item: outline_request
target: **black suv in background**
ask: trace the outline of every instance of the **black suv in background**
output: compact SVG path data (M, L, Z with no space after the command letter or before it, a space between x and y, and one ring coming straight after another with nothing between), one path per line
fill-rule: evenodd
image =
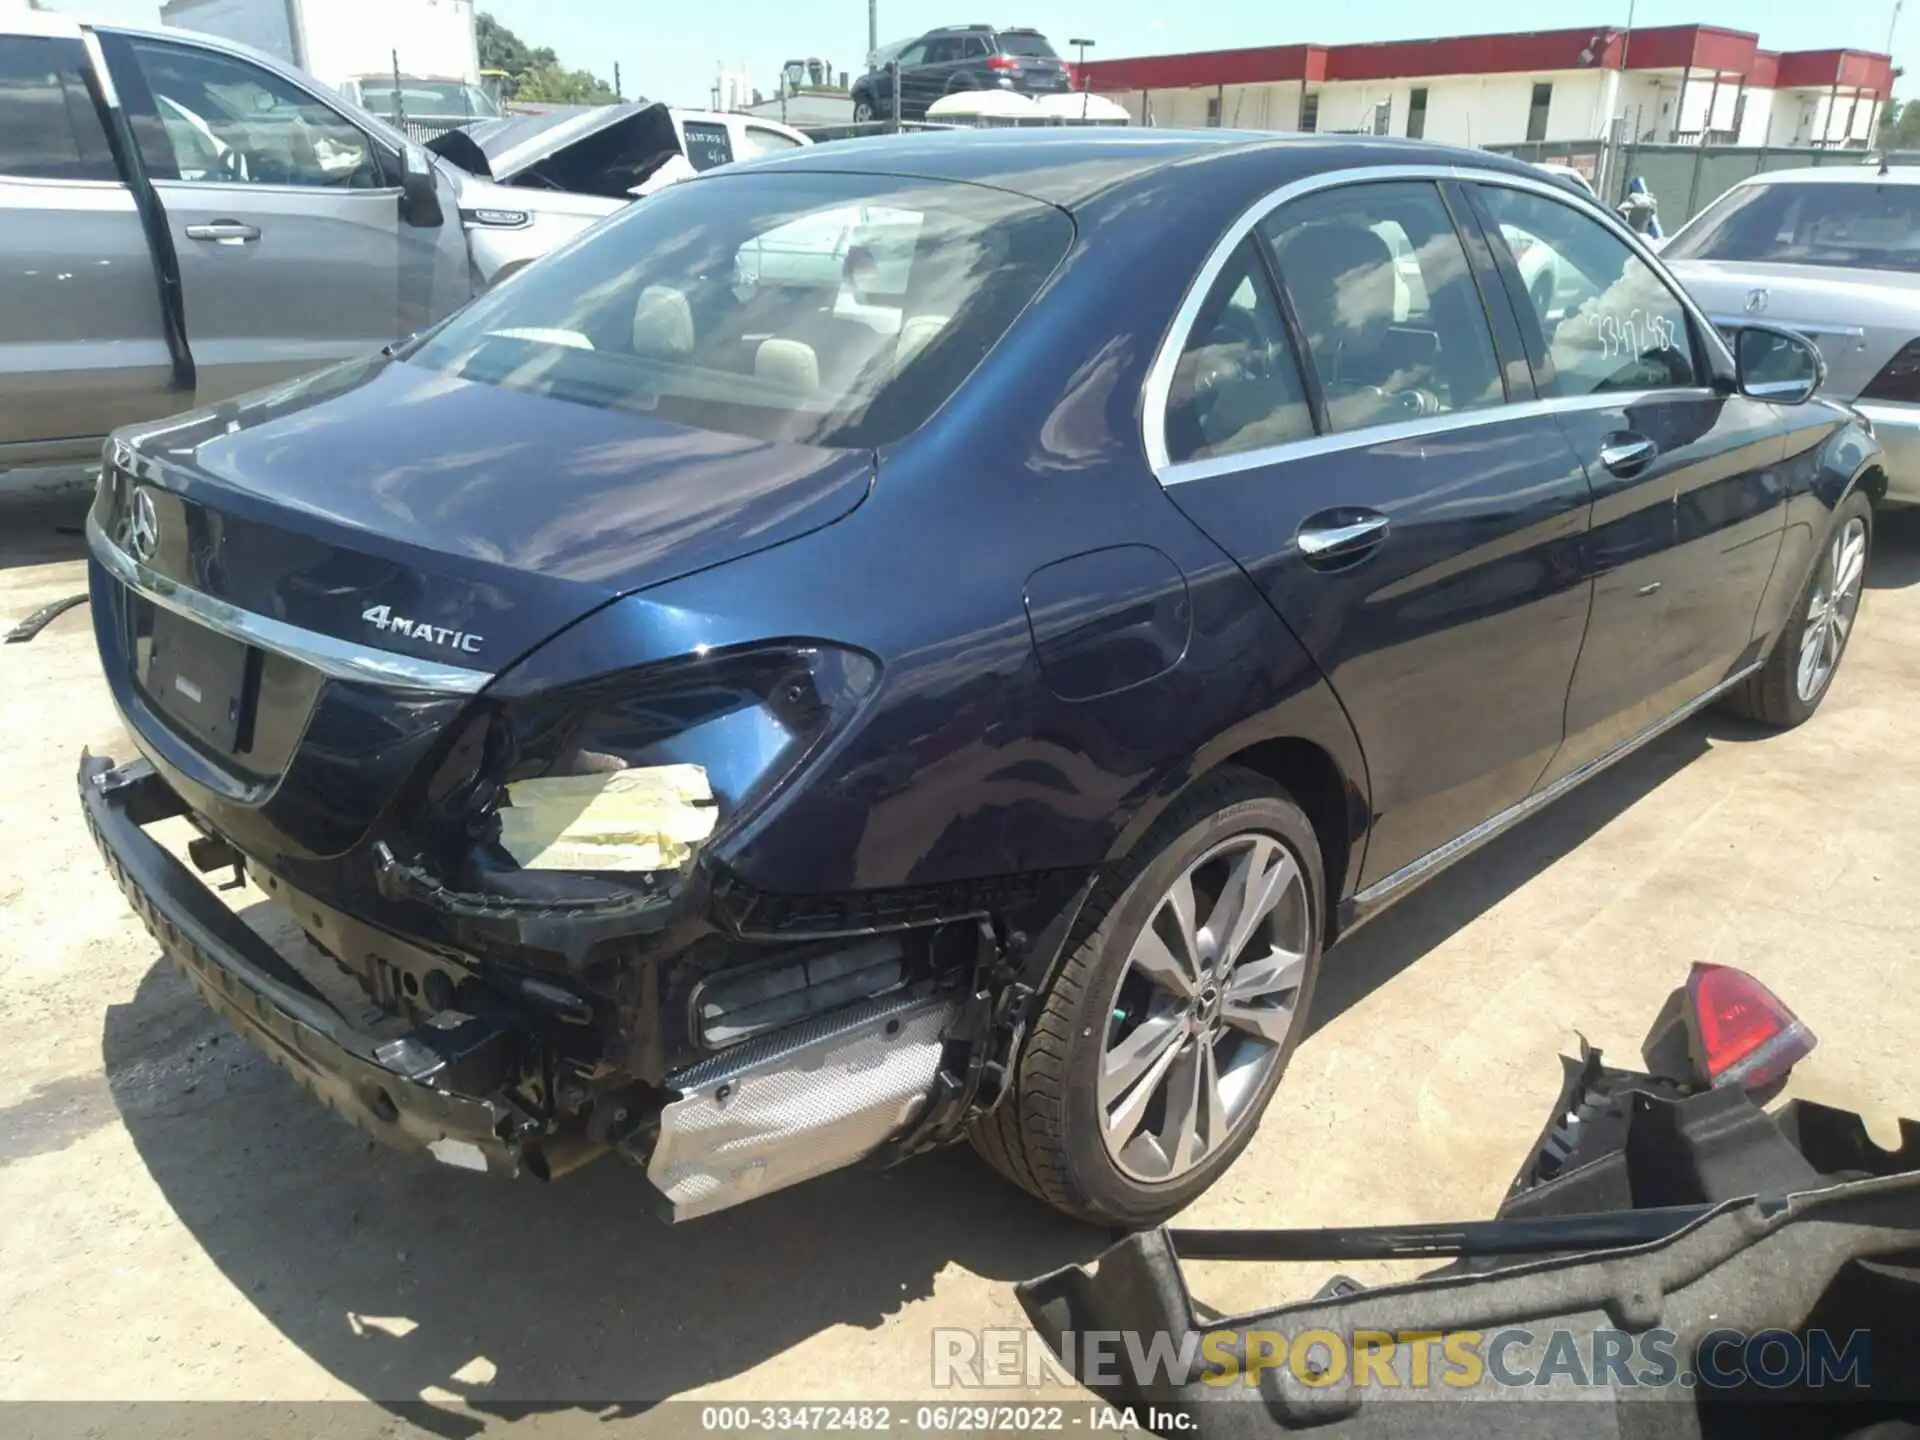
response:
M1000 89L1031 96L1070 91L1071 72L1042 34L1028 27L998 28L978 23L934 29L903 46L891 57L900 68L900 107L902 119L924 119L929 106L942 97L956 92ZM856 122L892 118L892 83L881 61L852 86Z

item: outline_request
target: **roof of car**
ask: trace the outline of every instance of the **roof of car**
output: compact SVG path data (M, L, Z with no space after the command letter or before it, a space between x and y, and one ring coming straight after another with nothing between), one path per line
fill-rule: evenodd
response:
M1744 186L1781 182L1834 184L1839 183L1920 184L1920 166L1892 164L1882 173L1875 161L1864 157L1863 152L1854 152L1863 156L1858 163L1774 170L1763 172L1740 182Z
M785 152L756 161L756 167L797 167L823 171L862 171L990 185L1068 208L1171 165L1256 150L1272 151L1276 162L1271 178L1274 185L1327 170L1385 164L1456 165L1534 175L1533 167L1486 152L1399 139L1346 135L1286 134L1209 129L1191 130L1115 126L966 129L853 139Z

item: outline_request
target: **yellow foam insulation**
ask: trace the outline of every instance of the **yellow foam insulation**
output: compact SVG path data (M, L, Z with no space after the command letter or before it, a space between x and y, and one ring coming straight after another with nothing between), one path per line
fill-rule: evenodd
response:
M692 855L692 847L709 836L719 817L704 768L689 763L590 774L539 778L512 782L506 788L509 805L500 810L501 844L523 869L651 872L679 868Z

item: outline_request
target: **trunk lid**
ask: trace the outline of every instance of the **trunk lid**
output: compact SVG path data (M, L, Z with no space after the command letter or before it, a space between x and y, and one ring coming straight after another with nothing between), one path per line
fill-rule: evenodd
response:
M502 183L625 199L662 164L683 151L668 106L640 101L601 106L559 106L544 113L479 121L426 141L427 148L470 173Z
M873 474L871 453L742 439L473 383L382 359L120 436L94 517L97 553L131 555L145 568L96 618L109 677L145 741L182 777L196 784L216 823L268 853L331 854L355 844L474 691L554 633L622 594L796 538L852 511L864 498ZM139 594L182 586L191 596L183 619ZM187 654L186 689L156 648ZM254 639L247 680L235 649Z
M1829 370L1825 393L1852 400L1903 346L1920 336L1920 273L1781 263L1671 259L1668 266L1715 323L1725 328L1749 322L1764 322L1799 331L1819 345Z

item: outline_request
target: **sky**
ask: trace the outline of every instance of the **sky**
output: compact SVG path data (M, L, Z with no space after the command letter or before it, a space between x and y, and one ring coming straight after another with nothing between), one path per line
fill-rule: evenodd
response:
M1005 15L963 0L878 0L880 42L910 37L936 25L977 21L1034 26L1064 54L1072 37L1094 39L1092 58L1304 42L1331 44L1533 29L1625 26L1629 0L1540 0L1517 6L1510 0L1371 0L1306 16L1253 0L1218 0L1189 8L1175 0L1025 0ZM824 6L789 0L711 0L708 4L660 6L636 0L481 0L480 5L529 44L552 46L564 64L610 78L617 61L625 93L690 106L706 105L720 64L747 71L753 84L770 93L786 59L821 56L836 70L860 71L867 48L867 7L847 0ZM1769 49L1885 48L1895 0L1635 0L1635 25L1713 24L1757 33ZM1892 53L1913 79L1896 85L1897 95L1920 95L1920 0L1913 0L1899 17ZM156 23L156 0L51 0L52 8L129 22Z

